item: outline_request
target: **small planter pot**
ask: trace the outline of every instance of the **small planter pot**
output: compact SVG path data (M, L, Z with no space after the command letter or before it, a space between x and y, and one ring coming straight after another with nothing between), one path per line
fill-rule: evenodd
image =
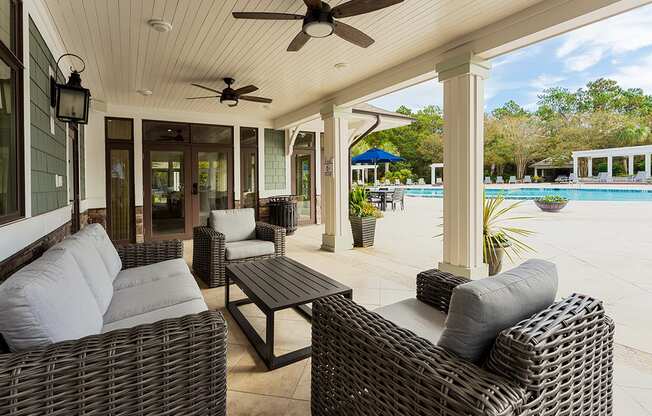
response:
M547 212L557 212L564 208L568 203L568 201L560 202L545 202L538 200L534 200L535 203L542 211Z
M487 261L489 270L489 276L493 276L499 273L502 269L502 263L504 256L504 247L494 247L494 251L495 255L489 254Z
M377 219L374 217L349 217L350 221L353 237L355 247L370 247L374 245L376 223Z

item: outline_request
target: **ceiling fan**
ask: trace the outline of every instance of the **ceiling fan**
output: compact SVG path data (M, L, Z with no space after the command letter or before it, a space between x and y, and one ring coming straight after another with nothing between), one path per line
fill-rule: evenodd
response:
M228 105L230 107L234 107L238 105L239 100L263 103L267 104L272 103L272 99L254 96L246 95L254 92L258 90L258 86L250 85L236 89L234 89L230 86L236 82L233 78L224 78L224 81L228 87L221 91L208 87L199 84L193 83L191 85L210 91L216 94L216 95L198 97L189 97L188 100L215 98L219 98L221 103Z
M307 8L306 15L282 13L254 12L233 12L233 16L238 19L288 20L303 20L302 30L291 42L287 50L293 52L301 49L311 37L322 38L334 34L345 40L361 47L366 48L373 44L375 40L359 30L334 19L337 18L345 18L368 13L378 10L403 2L405 0L352 0L331 8L328 3L318 0L303 0Z

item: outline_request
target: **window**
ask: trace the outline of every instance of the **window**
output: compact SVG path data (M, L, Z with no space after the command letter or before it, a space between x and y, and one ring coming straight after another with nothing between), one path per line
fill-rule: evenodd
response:
M12 221L24 215L24 190L23 147L22 133L23 129L22 116L22 106L23 100L22 87L22 17L21 2L17 0L0 0L0 224Z
M107 230L111 239L120 244L125 244L134 242L136 238L135 217L135 205L133 135L133 120L126 118L114 118L106 117L105 121L106 151L106 189L107 211Z

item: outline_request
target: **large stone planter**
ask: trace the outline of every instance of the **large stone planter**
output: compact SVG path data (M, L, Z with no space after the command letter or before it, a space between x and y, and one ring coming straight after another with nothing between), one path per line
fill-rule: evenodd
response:
M377 219L374 217L349 217L351 225L354 243L354 247L370 247L374 245L376 223Z
M547 212L557 212L564 208L568 203L568 201L560 202L545 202L538 200L534 200L535 203L542 211Z

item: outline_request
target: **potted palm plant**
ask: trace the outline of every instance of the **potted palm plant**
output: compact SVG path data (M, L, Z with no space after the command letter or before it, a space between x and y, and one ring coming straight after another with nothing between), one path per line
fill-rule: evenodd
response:
M512 256L519 257L523 253L529 251L535 251L529 246L519 238L534 235L532 231L508 225L507 223L530 218L522 216L509 216L513 211L523 203L523 201L518 201L504 207L505 197L500 194L495 197L490 199L484 198L483 223L483 255L484 261L489 265L489 275L492 276L500 272L504 255L513 260Z
M356 187L351 192L349 198L349 216L353 237L355 247L368 247L373 246L375 236L376 220L382 217L381 211L368 201L367 191L361 187Z

